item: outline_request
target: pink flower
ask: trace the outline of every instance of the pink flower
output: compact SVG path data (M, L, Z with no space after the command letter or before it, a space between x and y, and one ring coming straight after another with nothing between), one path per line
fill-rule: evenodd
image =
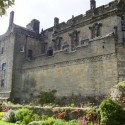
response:
M64 111L63 113L59 113L57 117L57 118L62 119L64 119L66 115L66 113Z

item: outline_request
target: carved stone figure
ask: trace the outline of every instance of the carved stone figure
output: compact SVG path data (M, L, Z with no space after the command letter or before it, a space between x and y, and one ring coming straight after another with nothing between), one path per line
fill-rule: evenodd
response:
M101 33L100 32L100 27L103 25L100 23L96 23L91 27L88 28L91 30L91 38L99 37Z
M79 33L81 32L76 30L69 34L70 38L71 36L71 49L72 51L75 50L76 46L80 45L79 44Z
M53 39L54 45L55 52L56 51L61 50L62 38L63 37L58 37L60 36L56 37L56 39Z

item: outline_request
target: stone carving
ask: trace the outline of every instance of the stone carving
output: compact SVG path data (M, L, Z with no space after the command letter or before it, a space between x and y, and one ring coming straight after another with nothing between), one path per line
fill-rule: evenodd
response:
M100 23L96 23L91 27L88 28L91 30L91 38L99 37L101 33L100 31L100 27L103 25Z
M62 38L63 37L58 37L60 36L56 37L56 39L53 39L54 45L54 50L56 51L61 50Z
M71 33L69 35L71 39L71 49L72 51L76 49L76 48L79 44L79 33L81 32L76 30Z

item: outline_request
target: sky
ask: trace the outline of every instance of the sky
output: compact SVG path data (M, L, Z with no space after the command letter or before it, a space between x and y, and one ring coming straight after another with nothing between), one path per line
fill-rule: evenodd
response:
M0 17L0 35L5 33L8 27L9 21L9 15L11 11L13 11L15 12L14 17L14 23L21 26L26 27L26 26L32 19L36 19L40 21L40 29L46 29L54 25L54 17L58 17L59 18L59 22L65 22L73 16L71 15L77 16L81 14L85 14L86 11L90 9L90 0L15 0L15 5L7 9L7 13L4 16ZM96 0L97 7L103 5L107 4L113 0Z

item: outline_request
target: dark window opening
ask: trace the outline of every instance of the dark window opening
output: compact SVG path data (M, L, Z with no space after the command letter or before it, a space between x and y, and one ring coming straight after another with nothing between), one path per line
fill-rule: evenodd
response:
M1 49L1 53L2 55L4 51L4 47L2 47Z
M28 58L31 59L33 58L33 54L32 50L29 49L28 52Z
M20 52L24 52L24 46L21 45L20 48Z
M53 49L48 49L47 52L47 56L53 56Z
M1 81L1 87L4 87L5 80L3 78Z
M64 44L62 47L62 49L66 51L67 52L71 51L70 50L69 45L68 44Z
M5 71L6 69L6 63L3 63L2 66L2 70Z

